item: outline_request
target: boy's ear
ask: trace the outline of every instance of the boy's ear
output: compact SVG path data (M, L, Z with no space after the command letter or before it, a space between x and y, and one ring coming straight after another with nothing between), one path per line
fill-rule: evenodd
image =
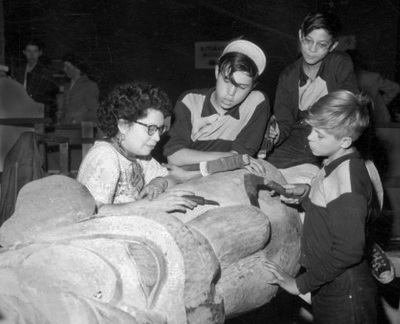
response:
M217 64L215 67L215 74L216 80L218 78L219 70L219 68Z
M300 43L302 38L302 35L303 37L302 32L300 28L298 32L299 38Z
M343 149L347 149L351 147L353 143L353 139L352 141L351 137L343 137L341 141L341 146Z
M333 46L332 44L329 50L330 53L332 51L338 46L339 42L337 41L336 40L333 44Z

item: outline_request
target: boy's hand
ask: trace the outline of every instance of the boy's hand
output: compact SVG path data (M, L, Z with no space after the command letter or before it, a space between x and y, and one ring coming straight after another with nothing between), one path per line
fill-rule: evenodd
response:
M262 162L263 161L250 157L250 164L246 165L245 168L250 172L254 174L259 176L264 177L266 173L266 171Z
M264 264L268 270L272 273L273 277L269 280L267 280L267 283L272 284L276 284L280 286L284 289L291 294L295 295L299 295L300 293L297 287L295 279L284 272L280 266L273 262L269 260L264 260Z
M292 195L299 196L299 197L305 195L307 192L309 188L309 185L305 184L288 184L284 185L285 188L287 193Z
M280 194L280 199L284 202L288 204L296 204L300 203L300 201L307 193L310 187L306 184L291 184L281 185L273 181L269 181L266 185L270 190L271 188L271 194L275 194L276 193Z
M268 135L268 138L272 140L275 145L278 142L280 134L279 128L277 125L276 128L272 127L270 127Z

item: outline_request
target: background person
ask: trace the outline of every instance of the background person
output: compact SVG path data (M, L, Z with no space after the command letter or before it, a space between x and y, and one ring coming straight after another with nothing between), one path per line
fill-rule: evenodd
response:
M14 79L24 86L28 94L35 102L42 103L45 105L45 116L54 119L56 110L56 96L59 90L57 85L52 80L51 71L42 64L40 59L43 53L43 46L42 42L36 39L31 39L26 42L23 52L26 58L27 62L18 67L13 75Z
M70 78L70 82L65 85L64 90L62 105L57 112L58 121L62 124L79 124L83 121L91 121L96 122L97 118L97 112L99 104L99 88L95 82L89 79L87 75L89 68L87 62L71 53L65 55L62 59L66 75Z
M165 190L175 184L176 180L165 167L160 165L150 154L166 128L163 121L171 112L171 103L166 93L159 88L143 83L131 83L119 86L115 86L103 103L99 111L99 126L107 137L96 142L85 157L79 169L77 180L87 187L96 201L99 214L114 215L135 215L157 210L168 212L175 211L184 211L188 208L192 209L197 205L192 201L181 196L194 193L182 190L173 192Z

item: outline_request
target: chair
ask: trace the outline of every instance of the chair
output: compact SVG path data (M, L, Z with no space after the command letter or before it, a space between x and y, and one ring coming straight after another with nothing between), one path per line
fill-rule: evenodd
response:
M72 175L75 171L74 168L78 168L82 160L93 145L97 137L97 128L95 122L87 121L80 124L64 124L56 125L51 132L46 132L46 141L48 142L52 139L66 138L69 140L61 146L59 146L59 165L62 169L64 174ZM54 154L50 157L51 161L48 165L48 171L53 173L54 161L55 159ZM46 157L49 157L49 152Z
M34 101L28 95L22 85L15 81L7 78L0 78L0 152L1 198L2 209L8 209L2 217L1 222L13 212L16 198L19 190L24 184L37 178L42 177L45 171L46 162L46 147L56 145L60 146L60 152L63 152L68 140L67 138L49 139L45 133L46 125L50 124L51 120L44 117L44 105ZM36 164L29 167L18 162L22 159L29 162L29 158L21 158L24 153L31 156ZM3 168L6 157L8 158L7 163L7 174L3 174ZM28 168L35 169L34 175L26 173ZM61 164L60 171L66 174L67 168ZM13 151L14 146L18 141L19 143Z
M28 131L34 131L38 133L44 133L44 124L48 122L44 117L44 105L33 101L28 95L22 85L15 81L7 78L0 78L0 173L3 169L3 162L7 153L17 140L22 133Z

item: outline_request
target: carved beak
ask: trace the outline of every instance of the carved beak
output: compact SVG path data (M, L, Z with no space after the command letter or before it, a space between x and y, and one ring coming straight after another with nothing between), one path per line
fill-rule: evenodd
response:
M260 189L260 186L264 186L265 180L263 177L252 174L245 174L244 177L244 184L246 193L249 198L251 205L255 206L259 208L260 208L259 202L258 199L258 193Z

